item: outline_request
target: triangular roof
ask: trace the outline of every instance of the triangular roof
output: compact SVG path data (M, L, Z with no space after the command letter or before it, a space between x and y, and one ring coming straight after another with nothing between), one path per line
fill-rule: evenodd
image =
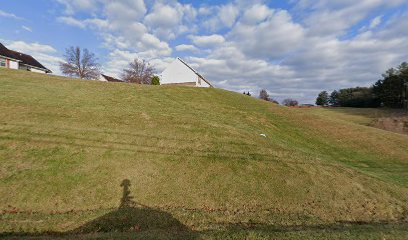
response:
M0 56L4 56L4 57L19 61L13 53L2 44L0 42Z
M177 59L181 62L191 70L199 77L212 87L214 86L200 74L194 69L181 59L182 58L177 57Z
M34 58L30 55L11 50L7 49L4 45L0 43L0 55L5 57L8 58L19 61L20 62L23 64L36 68L42 69L49 73L53 72L45 67Z
M116 78L112 77L102 74L101 75L109 82L125 82L121 80Z

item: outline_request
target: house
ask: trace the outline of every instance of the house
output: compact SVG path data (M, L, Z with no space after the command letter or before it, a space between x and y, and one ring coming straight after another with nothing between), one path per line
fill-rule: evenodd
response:
M51 73L52 71L48 69L41 64L36 59L29 55L15 51L7 49L4 45L0 43L0 67L30 71L40 73Z
M178 58L170 64L160 75L160 85L170 84L187 86L212 88L213 86L212 84L196 71L181 59Z
M101 77L100 75L99 81L108 82L119 82L123 83L124 81L121 80L116 78L112 77L102 74L101 73Z

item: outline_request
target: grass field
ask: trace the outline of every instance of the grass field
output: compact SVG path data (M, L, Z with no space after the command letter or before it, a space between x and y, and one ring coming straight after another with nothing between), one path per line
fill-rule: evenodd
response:
M359 124L366 126L370 126L378 128L385 130L403 134L408 134L408 111L404 109L371 108L314 108L312 109L301 109L304 111L314 114L318 115L320 117L326 117L330 121L335 121L339 119L341 120Z
M408 233L408 136L362 125L362 118L355 119L340 111L321 109L290 109L243 95L219 89L204 89L170 86L146 86L78 80L10 70L0 69L0 237L15 239L25 238L100 239L192 238L207 239L243 238L256 239L273 238L288 239L367 238L404 239Z

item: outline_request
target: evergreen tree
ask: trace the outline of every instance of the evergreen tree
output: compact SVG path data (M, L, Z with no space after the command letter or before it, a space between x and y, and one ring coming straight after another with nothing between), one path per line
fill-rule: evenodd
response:
M327 106L329 102L329 97L327 91L323 91L321 92L320 92L316 100L316 105L323 106Z
M393 68L387 70L385 74L382 75L383 79L378 80L373 86L373 91L376 96L383 105L389 107L400 108L404 106L408 98L407 94L408 72L408 63L404 62L399 65L397 69Z
M333 106L339 106L339 92L335 90L330 94L329 101L330 105Z

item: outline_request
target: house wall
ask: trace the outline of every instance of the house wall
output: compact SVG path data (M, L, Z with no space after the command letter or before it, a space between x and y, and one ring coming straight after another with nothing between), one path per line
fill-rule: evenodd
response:
M171 85L184 86L193 87L197 87L196 84L196 82L186 82L182 83L177 83L165 84L167 85Z
M32 67L29 71L37 73L46 73L46 71L38 69L33 68Z
M8 67L8 64L7 59L0 57L0 67Z
M105 79L101 74L97 80L105 82L108 82L107 79Z
M37 73L43 73L45 74L46 72L47 71L31 67L27 65L23 64L19 64L18 69L20 70L29 71Z
M29 67L23 64L19 64L18 70L19 69L20 70L29 71Z
M12 69L19 69L19 63L17 61L9 60L9 68Z
M162 72L160 82L162 84L187 83L196 82L197 82L197 75L181 62L177 60L172 63Z
M0 66L13 69L18 69L18 62L13 60L2 57L0 57L1 64L0 65Z
M198 76L197 77L196 87L207 87L207 88L211 87L207 82Z

